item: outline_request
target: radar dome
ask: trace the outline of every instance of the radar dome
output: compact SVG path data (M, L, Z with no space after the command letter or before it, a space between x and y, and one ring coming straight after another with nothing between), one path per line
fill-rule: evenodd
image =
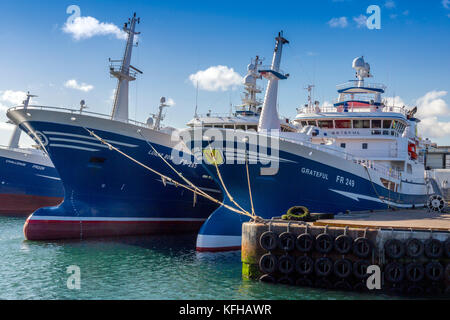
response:
M366 67L366 64L363 57L358 57L353 60L353 64L352 65L354 69L361 69Z
M255 69L255 65L253 64L249 64L248 67L248 71L251 71Z
M150 127L152 127L154 125L154 121L152 117L151 117L147 119L146 124Z

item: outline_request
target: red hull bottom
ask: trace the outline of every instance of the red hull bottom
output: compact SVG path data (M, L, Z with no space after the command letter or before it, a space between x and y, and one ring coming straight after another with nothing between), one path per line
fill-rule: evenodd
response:
M40 208L57 206L63 202L63 198L52 197L38 196L27 195L5 194L0 194L0 215L13 215L28 216Z
M28 219L24 227L24 233L27 240L35 241L54 240L79 239L83 239L105 237L131 236L164 234L178 234L195 233L199 231L203 222L195 221L194 222L184 221L176 222L172 221L132 222L100 221L85 221L81 222L71 221L52 221L32 220Z

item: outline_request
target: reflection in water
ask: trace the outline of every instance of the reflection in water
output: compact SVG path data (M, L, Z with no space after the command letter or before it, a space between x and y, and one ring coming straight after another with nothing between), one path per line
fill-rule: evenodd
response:
M242 279L241 273L240 252L214 254L196 253L195 248L196 235L131 237L55 242L24 242L22 230L24 220L17 218L0 218L0 254L3 258L0 263L0 299L303 299L326 299L375 298L371 296L351 295L346 293L280 286L275 286ZM81 290L69 290L66 285L68 277L67 268L73 265L79 266L81 270Z

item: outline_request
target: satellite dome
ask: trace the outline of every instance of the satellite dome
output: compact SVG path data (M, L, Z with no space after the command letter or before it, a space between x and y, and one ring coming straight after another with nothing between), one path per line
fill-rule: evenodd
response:
M255 84L256 82L256 80L254 76L250 74L248 75L244 78L244 84Z
M249 64L248 67L248 71L253 71L255 69L255 65L253 64Z
M353 60L353 68L356 69L361 69L366 67L366 64L363 57L358 57Z

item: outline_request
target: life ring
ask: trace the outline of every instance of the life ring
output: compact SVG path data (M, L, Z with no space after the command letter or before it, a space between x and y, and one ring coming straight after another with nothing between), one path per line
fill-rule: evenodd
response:
M363 259L368 258L372 251L372 245L369 239L368 239L364 237L361 237L354 240L353 245L353 253L358 257Z
M336 275L338 277L342 279L348 278L352 273L352 262L347 259L338 259L340 260L336 260L334 264L334 272Z
M325 233L321 234L316 237L315 246L316 249L319 253L326 254L330 253L333 249L333 239L329 234Z
M264 255L260 258L259 264L260 270L265 274L270 274L274 273L277 269L277 258L274 254L269 253Z
M442 242L436 239L431 238L425 241L425 252L426 256L432 259L439 259L443 254L444 249L443 246Z
M431 261L426 265L425 269L425 273L427 278L432 281L440 281L444 276L444 268L441 263L440 263L436 261Z
M262 234L260 238L260 245L264 250L268 251L272 251L276 249L277 248L278 240L277 234L273 232L269 231L267 231Z
M409 263L406 267L406 277L409 281L414 282L419 282L423 280L425 273L425 271L423 265L419 263L413 262Z
M345 235L341 235L336 238L334 243L335 249L337 252L343 255L348 253L351 251L353 243L353 239L349 236Z
M272 276L268 274L264 274L266 275L262 275L259 279L259 282L262 282L267 283L276 284L276 279Z
M315 264L314 266L314 262L311 257L305 256L301 256L297 258L296 263L296 271L301 275L306 276L312 274L314 270Z
M388 281L392 283L399 283L403 281L405 274L405 270L403 265L399 263L395 262L391 262L386 266L385 271L385 279Z
M415 259L420 257L423 255L424 251L424 245L422 241L418 239L414 238L412 238L407 240L405 245L406 249L406 255L411 258Z
M326 257L322 257L317 260L315 264L315 271L317 276L322 277L326 277L330 275L333 271L333 263L331 259Z
M300 206L296 206L290 208L285 215L282 216L282 219L285 220L304 221L308 221L310 218L310 212L307 207Z
M295 268L295 262L294 258L288 255L282 255L278 260L278 269L281 273L285 274L289 274L293 272Z
M405 245L401 240L395 239L390 239L385 243L384 248L387 256L392 259L399 259L403 257L405 253Z
M313 250L314 244L314 238L311 234L305 233L300 235L299 235L296 240L296 246L297 250L303 253L308 253Z
M365 260L357 260L353 265L353 273L356 278L361 279L365 279L369 277L369 276L367 273L367 268L371 265L369 261Z
M294 234L289 232L285 232L281 234L280 235L278 239L278 245L281 250L288 252L293 251L295 248L296 242L296 238Z

